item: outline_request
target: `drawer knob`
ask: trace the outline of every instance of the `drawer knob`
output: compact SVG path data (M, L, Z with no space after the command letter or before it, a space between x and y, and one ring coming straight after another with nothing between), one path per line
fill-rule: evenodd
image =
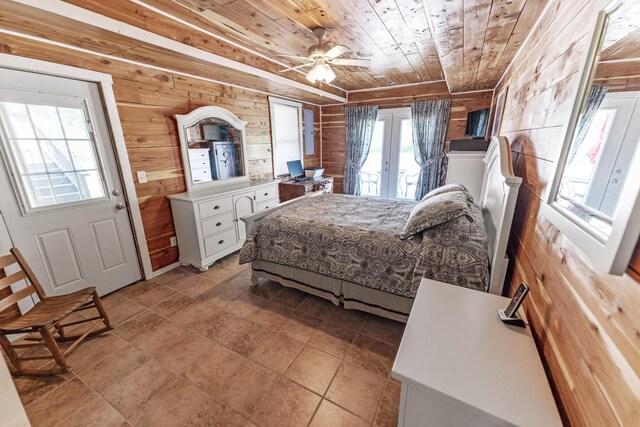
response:
M216 210L220 208L220 206L216 205L214 208L214 210Z
M222 224L223 223L219 222L215 225L218 227L222 225Z
M219 244L223 244L224 242L224 240L220 240L219 243Z
M264 196L268 196L268 194L270 193L266 192L265 191Z

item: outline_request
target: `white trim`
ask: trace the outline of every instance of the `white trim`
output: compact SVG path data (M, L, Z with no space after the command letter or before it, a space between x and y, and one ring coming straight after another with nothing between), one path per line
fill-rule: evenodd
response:
M150 32L65 2L58 0L49 0L45 2L38 0L12 0L18 3L23 4L37 9L85 23L90 23L91 26L122 35L158 47L165 49L237 71L267 79L286 86L338 101L346 101L345 98L322 90L255 67L232 60L228 58L187 45L166 37Z
M388 90L392 90L396 88L400 88L420 85L433 84L437 83L446 82L445 80L435 80L433 81L428 81L422 82L412 83L397 85L383 87L379 87L359 89L347 91L349 94L363 92L375 91ZM447 86L447 90L449 90L448 88Z
M272 160L273 174L274 178L278 178L276 171L277 152L276 129L273 112L273 104L277 104L286 105L297 109L298 121L300 160L304 169L304 146L303 142L302 103L287 100L270 96L269 99L269 108L270 124L272 148Z
M174 263L154 271L153 270L152 277L153 278L154 278L166 273L182 265L180 261Z
M111 133L114 146L114 150L123 185L132 224L132 229L138 248L138 253L144 279L152 278L152 268L142 220L126 146L112 86L113 81L111 75L35 59L6 54L0 54L0 66L14 69L67 78L76 79L97 83L102 94L106 117Z

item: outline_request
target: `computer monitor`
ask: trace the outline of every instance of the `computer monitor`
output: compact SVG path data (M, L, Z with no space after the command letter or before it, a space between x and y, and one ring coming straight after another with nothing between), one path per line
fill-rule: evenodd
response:
M291 177L294 178L300 177L304 175L304 171L300 160L297 160L293 161L288 161L287 164L288 169Z

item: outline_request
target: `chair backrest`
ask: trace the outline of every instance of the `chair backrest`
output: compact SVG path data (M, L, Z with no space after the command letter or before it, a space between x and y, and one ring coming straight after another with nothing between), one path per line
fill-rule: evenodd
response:
M0 312L2 312L25 298L30 297L35 292L42 301L46 296L41 285L17 248L11 248L10 254L0 257ZM13 293L4 290L24 279L27 279L29 283L28 286ZM16 263L21 269L17 272L7 275L6 268Z

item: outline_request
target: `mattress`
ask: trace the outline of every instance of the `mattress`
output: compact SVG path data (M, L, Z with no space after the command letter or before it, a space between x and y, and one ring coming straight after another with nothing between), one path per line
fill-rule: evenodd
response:
M240 263L246 263L258 260L308 271L395 295L413 298L423 277L485 291L488 285L487 276L488 271L487 238L480 209L469 201L471 218L461 217L435 227L404 241L399 236L416 202L349 196L329 193L285 206L265 217L250 233L240 253Z

